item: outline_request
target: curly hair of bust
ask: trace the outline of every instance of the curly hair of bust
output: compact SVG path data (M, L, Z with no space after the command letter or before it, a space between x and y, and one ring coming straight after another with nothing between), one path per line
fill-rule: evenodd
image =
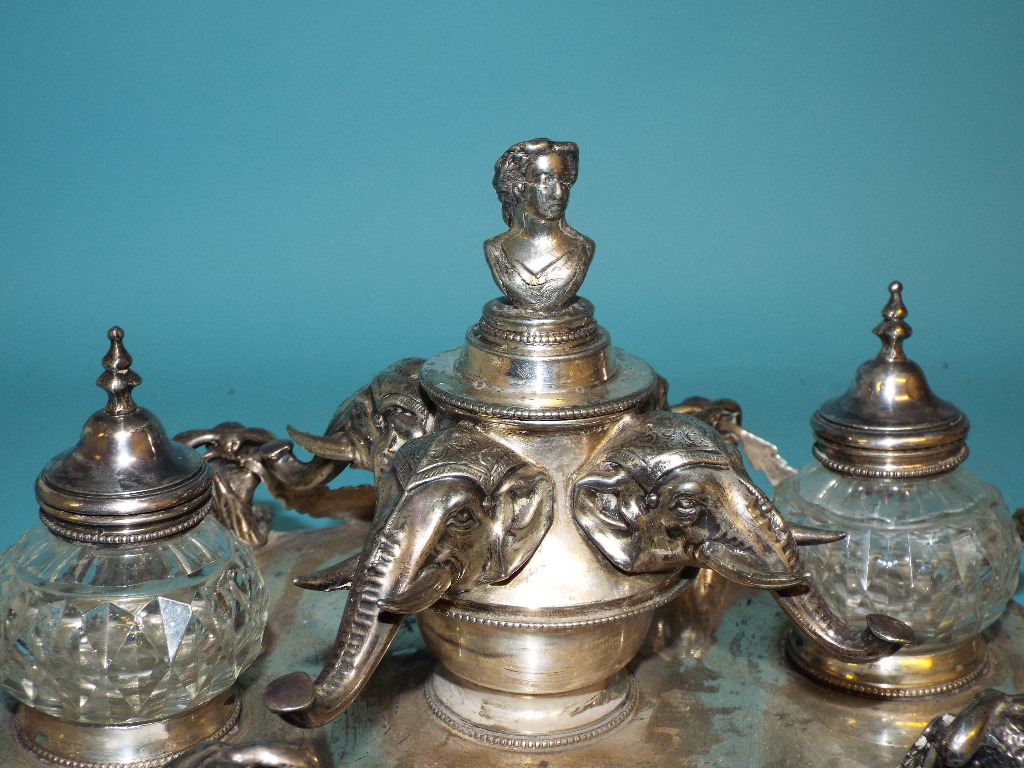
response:
M502 214L506 225L511 226L515 207L518 200L515 186L524 182L527 169L539 157L546 154L558 154L565 160L568 167L568 178L564 180L571 186L576 182L578 167L578 146L573 142L552 142L544 137L515 144L505 151L496 163L493 184L502 205Z

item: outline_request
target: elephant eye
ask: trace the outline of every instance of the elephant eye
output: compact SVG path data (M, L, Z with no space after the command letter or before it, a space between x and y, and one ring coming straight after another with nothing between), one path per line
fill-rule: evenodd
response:
M411 439L417 436L417 431L420 427L420 421L416 415L398 407L391 407L382 412L382 425L389 425L393 431L406 438Z
M468 531L475 527L479 522L478 517L469 509L464 507L451 512L446 521L446 525L451 528L461 531Z
M674 516L679 520L687 522L692 522L696 519L699 512L699 508L697 500L693 497L689 496L679 496L671 501L670 508Z

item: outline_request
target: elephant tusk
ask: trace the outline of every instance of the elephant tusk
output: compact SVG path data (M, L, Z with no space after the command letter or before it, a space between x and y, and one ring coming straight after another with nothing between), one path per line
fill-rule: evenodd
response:
M451 586L453 579L450 567L435 563L424 570L409 587L397 593L379 600L378 605L381 610L404 615L418 613L428 608L440 599Z
M759 589L778 590L794 588L808 583L812 578L809 572L795 573L787 571L768 571L747 553L723 543L715 541L706 541L698 550L695 558L701 565L717 572L726 578L740 585Z
M352 450L348 442L340 443L334 439L324 436L318 436L298 430L289 425L285 427L290 437L302 448L316 456L332 460L349 462L353 460Z
M844 531L835 531L786 523L797 545L800 546L817 545L831 543L845 539L848 534Z
M352 585L353 580L358 571L358 563L359 555L355 555L338 563L312 573L294 578L292 583L300 588L327 592L349 589Z

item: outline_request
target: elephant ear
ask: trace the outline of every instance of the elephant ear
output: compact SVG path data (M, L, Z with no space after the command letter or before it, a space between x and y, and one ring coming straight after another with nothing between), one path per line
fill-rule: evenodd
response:
M634 568L637 557L636 523L630 524L630 518L636 519L642 511L640 501L643 497L643 492L627 472L613 465L606 465L603 470L585 476L576 483L574 494L573 511L574 520L590 541L619 569L629 572Z
M533 554L551 526L553 518L553 493L551 481L545 473L534 465L520 464L503 478L491 498L490 503L494 505L493 517L495 524L493 529L489 562L482 573L482 580L488 583L497 583L511 578L523 567Z

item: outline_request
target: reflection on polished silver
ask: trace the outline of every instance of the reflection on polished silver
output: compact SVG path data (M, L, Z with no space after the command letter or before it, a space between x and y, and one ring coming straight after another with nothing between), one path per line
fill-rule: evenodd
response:
M100 726L84 723L69 723L23 705L18 707L15 718L18 739L22 746L37 758L60 768L158 768L200 741L223 738L234 728L239 718L241 703L236 690L230 688L200 707L170 718L142 723Z
M628 721L638 697L627 665L640 648L655 610L679 596L699 567L715 569L742 584L768 589L806 634L848 659L876 659L913 639L906 626L886 616L871 616L862 632L846 626L828 611L803 568L796 546L834 541L843 534L788 526L749 479L734 448L702 421L666 411L666 384L646 363L613 347L590 302L576 296L593 255L593 243L564 224L564 213L577 171L576 145L539 139L514 145L496 164L495 184L509 231L484 244L488 263L505 297L490 301L460 347L421 361L398 362L344 405L322 438L290 429L294 441L316 455L308 465L297 462L287 449L263 449L268 474L311 489L350 464L375 471L378 510L360 554L294 580L298 586L323 591L350 590L333 649L315 681L302 670L278 677L264 691L264 704L288 721L305 727L323 726L350 706L378 667L407 614L416 614L424 641L440 664L425 689L430 709L449 729L487 744L524 751L577 745ZM730 401L692 401L685 407L712 423L739 425L739 407Z
M737 585L710 571L703 571L680 597L655 610L656 634L649 634L644 649L627 667L639 696L636 709L603 738L538 755L454 735L432 713L428 691L441 688L429 677L434 664L415 625L421 616L407 621L364 694L349 711L322 729L296 729L262 707L259 699L266 683L298 667L316 672L318 655L331 646L346 594L297 591L289 580L313 564L330 563L342 553L359 550L370 524L359 520L316 530L277 532L255 553L272 601L272 629L266 652L243 678L242 718L227 740L240 745L266 741L295 745L316 754L323 768L414 765L418 768L535 768L545 760L554 768L645 766L652 768L695 768L699 766L895 768L928 722L944 712L958 712L968 705L978 688L964 688L942 696L902 700L864 699L810 684L778 661L777 645L788 621L769 596ZM987 632L992 670L988 685L1007 691L1024 691L1024 652L1018 639L1024 635L1024 610L1014 602L1000 621ZM42 768L39 760L17 743L12 711L0 706L0 764L5 768Z
M235 745L217 741L210 741L196 746L167 764L166 768L317 768L319 762L308 750L287 744L266 742L248 743Z
M993 689L987 689L977 694L973 702L957 715L943 714L932 720L901 763L899 768L923 768L927 765L937 768L1021 768L1024 764L1024 695L1009 695Z
M632 714L638 701L637 687L630 672L620 671L608 683L602 682L562 696L528 696L477 687L442 670L428 681L426 691L427 702L431 712L449 728L467 737L499 748L536 751L559 750L572 747L612 730ZM460 712L488 712L490 722L486 725L480 723L480 718L465 719ZM590 712L583 728L572 728L581 711Z
M1022 542L999 491L961 465L967 454L968 421L955 405L934 396L922 368L907 357L902 345L911 336L901 282L891 282L880 323L872 330L882 343L876 355L860 365L846 393L823 404L812 418L814 462L777 485L774 499L788 519L810 526L843 528L849 535L842 542L806 553L806 562L827 594L834 611L848 623L859 622L872 613L893 613L913 628L919 642L896 655L866 665L831 656L823 649L791 635L785 645L788 658L810 677L850 691L888 698L934 695L965 686L984 676L990 666L981 632L998 618L1016 590Z
M76 446L54 457L43 469L35 486L42 520L54 534L70 541L111 546L155 541L172 537L198 525L209 510L211 472L194 452L169 440L155 415L135 403L131 391L143 381L131 368L132 358L123 345L124 331L115 325L107 334L111 346L102 360L105 370L95 383L107 393L108 404L89 419Z
M890 299L882 311L883 319L872 331L883 342L877 355L860 366L851 387L845 394L822 405L811 419L816 441L813 447L814 456L826 467L838 473L871 478L907 478L946 473L967 458L966 436L970 425L963 413L952 404L933 395L922 369L905 355L903 344L913 333L906 321L907 311L902 298L903 284L894 282L889 285Z
M21 745L36 757L63 768L153 767L198 742L225 735L237 721L240 705L234 683L260 653L267 616L267 596L252 551L206 514L211 508L211 470L194 450L170 440L156 416L135 403L131 392L141 381L123 344L123 331L115 326L107 334L110 343L97 384L107 393L107 406L89 417L75 446L50 460L36 484L42 523L21 536L0 562L0 687L19 703L15 720Z

